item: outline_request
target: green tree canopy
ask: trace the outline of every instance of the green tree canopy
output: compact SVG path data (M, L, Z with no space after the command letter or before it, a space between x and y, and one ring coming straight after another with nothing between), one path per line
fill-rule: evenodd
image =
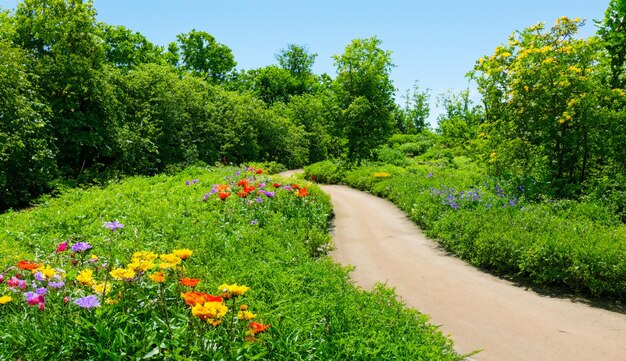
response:
M334 83L334 88L342 113L338 122L337 127L347 141L347 157L352 160L368 158L372 156L372 151L379 145L385 142L393 129L393 110L395 106L393 98L393 94L395 89L390 78L390 73L393 66L391 59L391 52L380 49L381 40L375 37L364 39L354 39L345 49L344 54L334 56L335 63L338 75Z
M173 62L179 61L178 65L184 70L192 72L194 74L216 83L220 83L225 79L227 75L236 65L231 49L225 45L218 43L214 37L206 32L193 29L189 33L185 33L177 35L177 42L169 46L170 56Z

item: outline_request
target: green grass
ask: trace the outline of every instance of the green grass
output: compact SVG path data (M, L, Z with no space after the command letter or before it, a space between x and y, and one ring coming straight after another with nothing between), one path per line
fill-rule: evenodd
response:
M305 168L305 178L333 179L324 174L330 173L341 174L341 182L389 199L397 205L431 237L437 239L444 248L475 265L503 276L539 286L563 290L577 294L622 301L626 296L626 228L617 215L610 212L606 206L597 202L551 201L532 203L525 200L522 189L498 190L497 184L486 176L480 167L463 157L456 157L451 161L414 159L408 167L399 167L387 164L370 164L339 172L321 162ZM380 172L390 173L387 177L381 178L374 175Z
M263 196L263 203L256 203L256 193L243 200L233 193L223 202L215 193L203 202L203 197L217 183L235 183L244 176L235 176L235 168L190 168L175 176L138 177L125 180L102 189L70 190L55 199L44 199L38 207L25 211L0 215L0 245L3 249L0 270L6 279L0 286L0 296L11 295L15 300L0 306L0 359L53 359L64 360L87 359L189 359L360 360L383 359L424 360L459 360L449 340L427 322L427 316L407 308L397 301L393 291L380 286L371 292L360 291L349 282L348 271L335 264L325 255L330 241L328 230L332 210L328 197L315 186L299 180L289 181L307 187L309 195L299 198L292 191L272 186L285 181L264 174L256 176L256 182L267 181L266 189L276 192L274 199ZM219 295L218 287L223 283L245 285L251 288L244 295L224 303L231 308L218 327L213 327L193 316L181 297L177 277L184 276L202 279L196 290ZM11 290L5 281L19 271L21 279L28 279L27 291L32 291L33 274L14 268L19 259L36 260L67 271L65 288L56 291L49 288L44 311L26 304L22 291ZM134 252L145 250L162 254L185 248L193 250L193 255L183 262L184 268L164 270L168 278L164 284L153 283L146 277L152 270L129 281L118 281L105 274L114 267L125 267ZM79 285L76 276L85 268L94 269L94 278L101 282L106 279L113 287L106 297L118 302L86 310L72 303L76 298L93 293L89 288ZM246 340L247 323L237 319L231 311L245 302L258 317L254 321L272 326L266 331ZM78 242L89 242L94 248L71 258L68 252L54 252L58 244L65 241L72 245ZM113 219L126 225L115 233L102 226ZM98 263L84 262L91 253L100 256ZM198 178L197 184L184 182Z

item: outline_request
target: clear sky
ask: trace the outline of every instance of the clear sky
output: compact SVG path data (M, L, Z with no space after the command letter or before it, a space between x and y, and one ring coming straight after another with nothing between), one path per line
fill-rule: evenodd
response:
M610 0L527 0L523 1L479 0L427 1L411 0L312 0L308 1L286 0L227 0L223 1L197 0L94 0L99 19L111 25L123 25L146 36L153 43L165 45L174 40L176 35L194 29L206 31L214 36L217 41L231 48L239 69L257 68L276 63L275 54L290 43L307 46L310 52L318 54L314 69L316 73L327 73L334 77L335 73L332 54L341 54L352 39L379 36L384 50L391 50L395 67L391 75L400 96L417 80L422 88L430 88L433 96L448 90L459 91L468 87L468 80L464 77L480 56L492 53L496 46L505 42L511 33L542 21L550 25L560 16L579 17L588 20L581 37L595 34L593 19L602 19ZM0 5L5 8L15 8L17 0L0 0ZM437 109L433 109L431 121L440 113Z

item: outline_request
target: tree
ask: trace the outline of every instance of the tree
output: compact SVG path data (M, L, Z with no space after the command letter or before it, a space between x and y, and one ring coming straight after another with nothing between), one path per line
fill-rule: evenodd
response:
M626 77L624 76L626 71L626 0L611 0L608 8L605 13L605 17L604 22L598 22L598 34L602 39L610 57L610 64L611 70L610 85L614 88L626 88Z
M583 20L561 17L549 30L541 23L510 36L508 44L497 47L493 55L480 59L473 74L485 103L486 119L483 136L488 139L491 147L489 161L496 175L519 179L520 183L529 182L541 188L541 192L561 197L577 194L589 175L590 168L601 164L606 154L603 143L610 143L606 130L610 129L605 110L606 99L620 99L621 95L602 86L601 79L606 78L602 58L601 44L596 38L578 39L574 37Z
M456 146L465 147L469 145L469 142L476 138L479 133L479 126L484 120L484 112L482 107L474 104L470 98L468 89L457 93L451 91L439 95L437 99L437 105L444 109L444 113L438 117L438 131L442 136L443 142L448 146L452 147Z
M225 79L227 75L236 65L231 49L224 45L217 42L214 37L206 32L193 29L188 33L181 34L177 35L177 43L168 47L172 61L177 59L178 53L180 50L179 65L182 69L216 83L220 83Z
M49 183L56 175L55 152L49 119L49 110L34 91L25 67L26 59L25 54L6 40L0 40L0 109L0 211L10 207L22 206L49 189Z
M161 63L163 60L162 54L163 48L155 45L149 41L143 35L138 32L133 32L123 26L114 26L101 23L99 26L101 30L101 35L105 44L105 56L107 61L120 68L130 68L143 63Z
M18 5L14 15L14 25L13 42L25 50L30 60L27 62L28 72L34 76L35 82L34 86L51 109L52 136L55 140L58 151L57 161L64 175L75 177L80 176L90 180L91 175L82 172L92 167L96 171L110 165L117 146L118 115L116 94L110 82L111 71L106 63L105 48L95 21L95 11L92 1L72 0L25 0Z
M347 142L347 156L351 161L371 157L374 149L379 145L385 142L393 129L393 110L395 105L393 99L393 93L395 89L390 78L390 73L393 66L390 51L385 51L380 48L381 42L378 38L373 37L365 39L355 39L346 48L344 54L334 56L335 63L338 75L334 83L334 88L342 113L338 120L337 127Z
M299 78L305 77L312 74L312 67L318 54L311 54L306 47L294 44L288 44L287 49L282 49L276 56L276 58L282 68L289 71L294 77Z
M416 81L411 90L407 90L403 98L405 102L405 106L402 110L402 115L400 119L402 123L398 124L397 126L402 133L414 134L419 133L428 128L427 120L430 113L430 108L428 102L430 98L430 90L425 88L424 92L420 90L418 82Z

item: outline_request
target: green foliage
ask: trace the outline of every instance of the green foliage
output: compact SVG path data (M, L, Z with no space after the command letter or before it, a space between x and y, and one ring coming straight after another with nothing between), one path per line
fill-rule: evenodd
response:
M27 212L0 215L0 244L4 250L21 250L11 261L2 252L0 269L14 265L17 259L47 256L61 241L89 241L100 257L108 257L112 265L125 264L132 252L145 250L162 253L178 248L191 248L194 253L185 263L185 275L202 278L196 290L216 294L221 283L239 283L251 288L237 302L246 302L262 323L272 326L255 341L244 341L242 332L226 327L241 321L231 318L215 329L192 316L176 289L164 289L165 302L154 285L143 283L137 287L118 281L113 287L123 293L117 304L84 310L55 298L51 289L44 312L17 299L0 307L0 327L3 331L0 347L0 358L15 359L53 358L62 360L91 358L114 359L140 358L187 359L374 359L461 360L452 349L450 341L441 335L436 326L427 324L427 317L403 306L392 291L380 285L372 292L360 291L350 283L347 272L326 257L311 257L313 247L329 244L328 223L331 212L329 197L308 182L309 196L296 198L293 192L281 188L272 199L250 203L234 195L223 201L215 194L202 200L214 183L235 182L250 175L233 176L235 168L191 168L174 177L131 178L102 189L72 190ZM67 269L66 284L72 284L79 270L89 266L77 255L78 265ZM114 233L102 227L103 221L118 220L126 226ZM291 180L268 178L264 174L255 176L258 181L265 180L268 186L274 182L292 184ZM60 256L53 253L46 262Z
M189 33L185 33L177 35L177 44L168 46L168 50L171 52L170 59L179 59L176 63L180 68L193 74L201 77L214 83L219 83L225 80L227 73L231 71L236 65L231 49L224 45L217 42L214 37L206 32L193 29Z
M444 113L438 117L438 127L437 131L442 135L441 142L449 147L469 147L471 142L476 139L479 133L479 129L484 120L484 111L482 107L475 104L470 98L469 89L458 93L449 92L438 96L438 105L444 108Z
M0 114L0 209L19 206L48 189L48 184L56 175L57 170L54 160L55 155L53 141L51 136L50 113L47 107L33 90L33 85L28 79L25 63L26 59L22 51L5 40L0 40Z
M314 179L316 182L333 184L342 183L344 178L344 168L341 162L329 160L318 162L304 167L305 178L310 179Z
M139 64L148 63L159 63L164 62L163 54L163 48L153 44L144 36L138 32L133 32L129 29L123 26L116 26L100 23L101 35L105 43L106 61L120 68L131 68Z
M389 165L368 165L341 172L335 170L336 165L326 162L314 164L306 168L307 176L323 177L327 174L342 174L344 177L324 178L355 187L389 199L397 205L431 237L435 238L449 251L477 266L508 277L514 278L540 286L556 287L578 293L618 300L626 296L626 243L626 227L612 210L601 202L553 201L533 204L526 201L523 187L505 187L490 180L479 166L466 157L455 157L451 163L445 162L414 164L404 169ZM381 178L381 173L390 174Z
M395 106L393 102L394 87L390 78L390 72L393 65L391 61L391 52L380 49L381 41L375 37L364 39L355 39L346 48L344 54L334 56L338 75L333 85L342 112L336 125L342 135L347 141L347 158L351 160L366 159L372 156L372 151L379 145L384 143L393 130L393 110Z
M624 89L626 86L626 47L624 46L626 43L626 1L622 0L611 0L605 14L605 18L603 22L597 22L598 27L598 34L604 42L604 46L608 52L610 59L610 67L611 71L610 84L611 88L620 88Z
M405 105L401 110L399 119L397 121L396 127L401 133L416 134L428 129L427 119L430 113L430 107L428 103L430 96L430 90L425 88L424 92L420 90L417 80L410 91L408 89L403 97Z

